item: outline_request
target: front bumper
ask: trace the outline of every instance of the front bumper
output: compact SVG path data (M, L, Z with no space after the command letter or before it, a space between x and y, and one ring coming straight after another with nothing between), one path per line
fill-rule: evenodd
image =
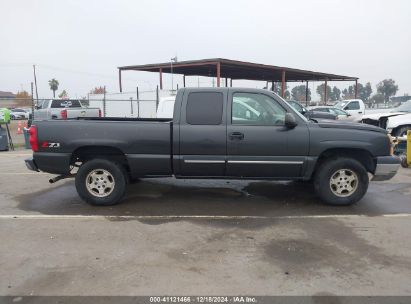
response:
M40 171L37 166L33 158L33 157L30 158L25 160L25 162L26 166L29 170L38 172Z
M401 162L399 158L395 156L383 156L381 157L377 157L376 160L376 167L373 178L371 179L374 181L383 181L388 180L395 176L400 166L400 162Z

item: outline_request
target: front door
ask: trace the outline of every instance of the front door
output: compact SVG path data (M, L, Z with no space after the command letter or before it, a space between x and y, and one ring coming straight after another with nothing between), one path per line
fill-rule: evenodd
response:
M308 153L308 130L306 124L302 123L291 129L284 126L284 120L287 109L269 93L253 93L230 89L227 123L227 166L226 173L228 177L233 176L257 178L285 178L301 176L305 159Z

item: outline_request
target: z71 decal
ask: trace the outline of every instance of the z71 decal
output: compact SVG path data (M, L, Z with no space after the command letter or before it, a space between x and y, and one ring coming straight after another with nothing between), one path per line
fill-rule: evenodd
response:
M44 142L42 144L43 149L44 148L60 148L60 143Z

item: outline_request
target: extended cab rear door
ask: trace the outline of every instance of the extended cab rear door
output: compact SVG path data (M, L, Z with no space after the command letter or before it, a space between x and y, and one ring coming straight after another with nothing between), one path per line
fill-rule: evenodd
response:
M275 99L273 95L268 92L236 89L230 89L228 96L227 125L227 161L226 176L260 178L286 178L302 176L304 163L309 150L309 135L306 123L301 121L295 128L287 128L284 124L285 113L291 111L280 101Z
M203 89L185 89L180 110L179 129L179 141L178 154L173 156L178 158L177 164L179 167L177 176L192 176L224 177L226 164L225 162L226 154L226 110L227 90L214 88L210 89L205 88Z

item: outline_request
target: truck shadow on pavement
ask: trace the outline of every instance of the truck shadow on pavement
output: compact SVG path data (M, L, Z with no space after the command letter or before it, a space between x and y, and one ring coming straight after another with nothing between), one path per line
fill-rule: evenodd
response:
M411 188L409 184L372 183L365 197L358 203L352 206L337 207L322 204L315 194L311 184L294 182L248 181L202 180L178 180L170 178L146 179L130 186L124 199L119 205L104 207L91 206L83 202L78 196L72 180L67 181L58 186L36 192L15 197L19 203L18 208L25 211L37 212L50 215L92 215L115 216L263 216L267 217L313 215L345 214L374 215L389 213L411 212L410 196L402 190Z

